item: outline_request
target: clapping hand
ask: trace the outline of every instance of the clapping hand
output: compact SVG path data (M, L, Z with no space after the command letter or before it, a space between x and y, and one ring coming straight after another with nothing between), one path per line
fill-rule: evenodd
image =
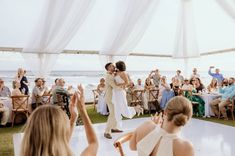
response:
M151 120L156 124L161 126L163 122L162 112L158 114L158 112L155 113L157 114L153 115L155 116L151 115Z
M84 90L82 86L83 85L78 85L77 89L78 87L78 91L75 92L75 95L77 99L77 106L80 111L82 111L85 107L85 101L84 94Z

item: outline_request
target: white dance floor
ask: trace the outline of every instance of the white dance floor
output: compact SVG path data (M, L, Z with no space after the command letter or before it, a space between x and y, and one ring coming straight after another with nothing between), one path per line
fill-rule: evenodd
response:
M184 127L182 132L181 137L186 138L193 143L195 148L196 156L235 156L235 128L233 127L223 125L210 122L203 121L195 119L192 119L190 123L185 127ZM147 118L143 118L141 119L137 119L127 120L123 122L123 127L124 133L113 134L113 140L104 139L103 134L105 128L105 124L95 124L94 127L98 137L99 145L98 156L117 156L119 155L118 151L114 148L113 143L114 140L121 135L127 132L132 131L139 125L145 121L151 119ZM75 155L79 156L81 152L87 145L85 133L83 127L80 126L75 129L71 142L71 146ZM13 137L15 153L15 156L19 155L20 142L22 138L22 134L15 134ZM137 153L129 150L127 142L124 146L124 150L127 156L133 156L137 155Z

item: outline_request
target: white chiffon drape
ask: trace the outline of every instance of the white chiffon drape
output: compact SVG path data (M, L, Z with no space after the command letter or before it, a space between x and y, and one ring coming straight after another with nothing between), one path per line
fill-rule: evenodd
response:
M216 0L217 4L228 14L231 18L235 20L235 0Z
M127 56L132 51L142 38L150 23L158 4L159 0L117 0L117 7L115 7L115 14L108 34L104 42L104 44L101 50L100 51L100 56L102 60L103 61L104 61L106 56L110 57L115 56Z
M193 4L192 0L180 0L179 10L178 23L177 32L176 30L175 46L173 54L173 58L182 58L199 57L200 55L198 48L198 46L196 34L196 30L194 22L193 8Z
M23 49L23 53L22 54L31 71L38 77L43 77L47 75L52 70L53 66L57 60L58 54L62 52L66 46L74 36L81 26L90 12L96 0L49 0L45 2L44 7L43 7L41 16L38 22L31 35L30 39L27 44Z

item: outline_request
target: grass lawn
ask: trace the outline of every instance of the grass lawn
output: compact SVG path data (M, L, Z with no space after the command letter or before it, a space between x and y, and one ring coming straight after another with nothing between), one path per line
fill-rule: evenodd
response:
M12 156L14 155L13 144L13 135L14 133L18 133L22 131L23 125L17 125L12 128L10 127L4 128L0 128L0 156ZM92 106L87 106L87 110L89 115L92 122L93 123L103 123L107 121L107 116L103 116L97 113L96 112L93 108ZM205 120L207 121L214 122L231 126L234 126L235 128L235 121L228 120L230 121L219 120L215 118L195 118L198 119ZM135 118L150 117L149 113L144 115L140 115L139 117L133 117ZM125 118L124 120L126 120Z

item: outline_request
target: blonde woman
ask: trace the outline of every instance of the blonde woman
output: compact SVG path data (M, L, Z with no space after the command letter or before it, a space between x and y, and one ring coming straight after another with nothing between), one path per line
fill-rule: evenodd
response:
M81 156L91 156L96 155L98 146L98 142L90 120L87 113L84 102L84 93L82 87L78 85L78 91L73 95L71 100L70 107L71 116L70 121L65 113L61 109L56 106L48 105L42 106L35 110L32 114L27 122L22 143L21 150L21 156L69 156L76 155L72 151L69 144L70 139L76 122L77 116L77 108L80 112L80 115L83 121L86 134L88 142L88 147L82 152Z
M157 116L151 121L146 122L136 129L130 141L130 148L133 150L137 150L139 156L150 156L148 155L155 156L194 156L194 150L192 145L189 141L181 139L177 134L181 131L181 129L190 119L192 115L192 106L190 101L183 97L178 96L173 98L169 101L167 106L164 112L163 119L161 114Z

